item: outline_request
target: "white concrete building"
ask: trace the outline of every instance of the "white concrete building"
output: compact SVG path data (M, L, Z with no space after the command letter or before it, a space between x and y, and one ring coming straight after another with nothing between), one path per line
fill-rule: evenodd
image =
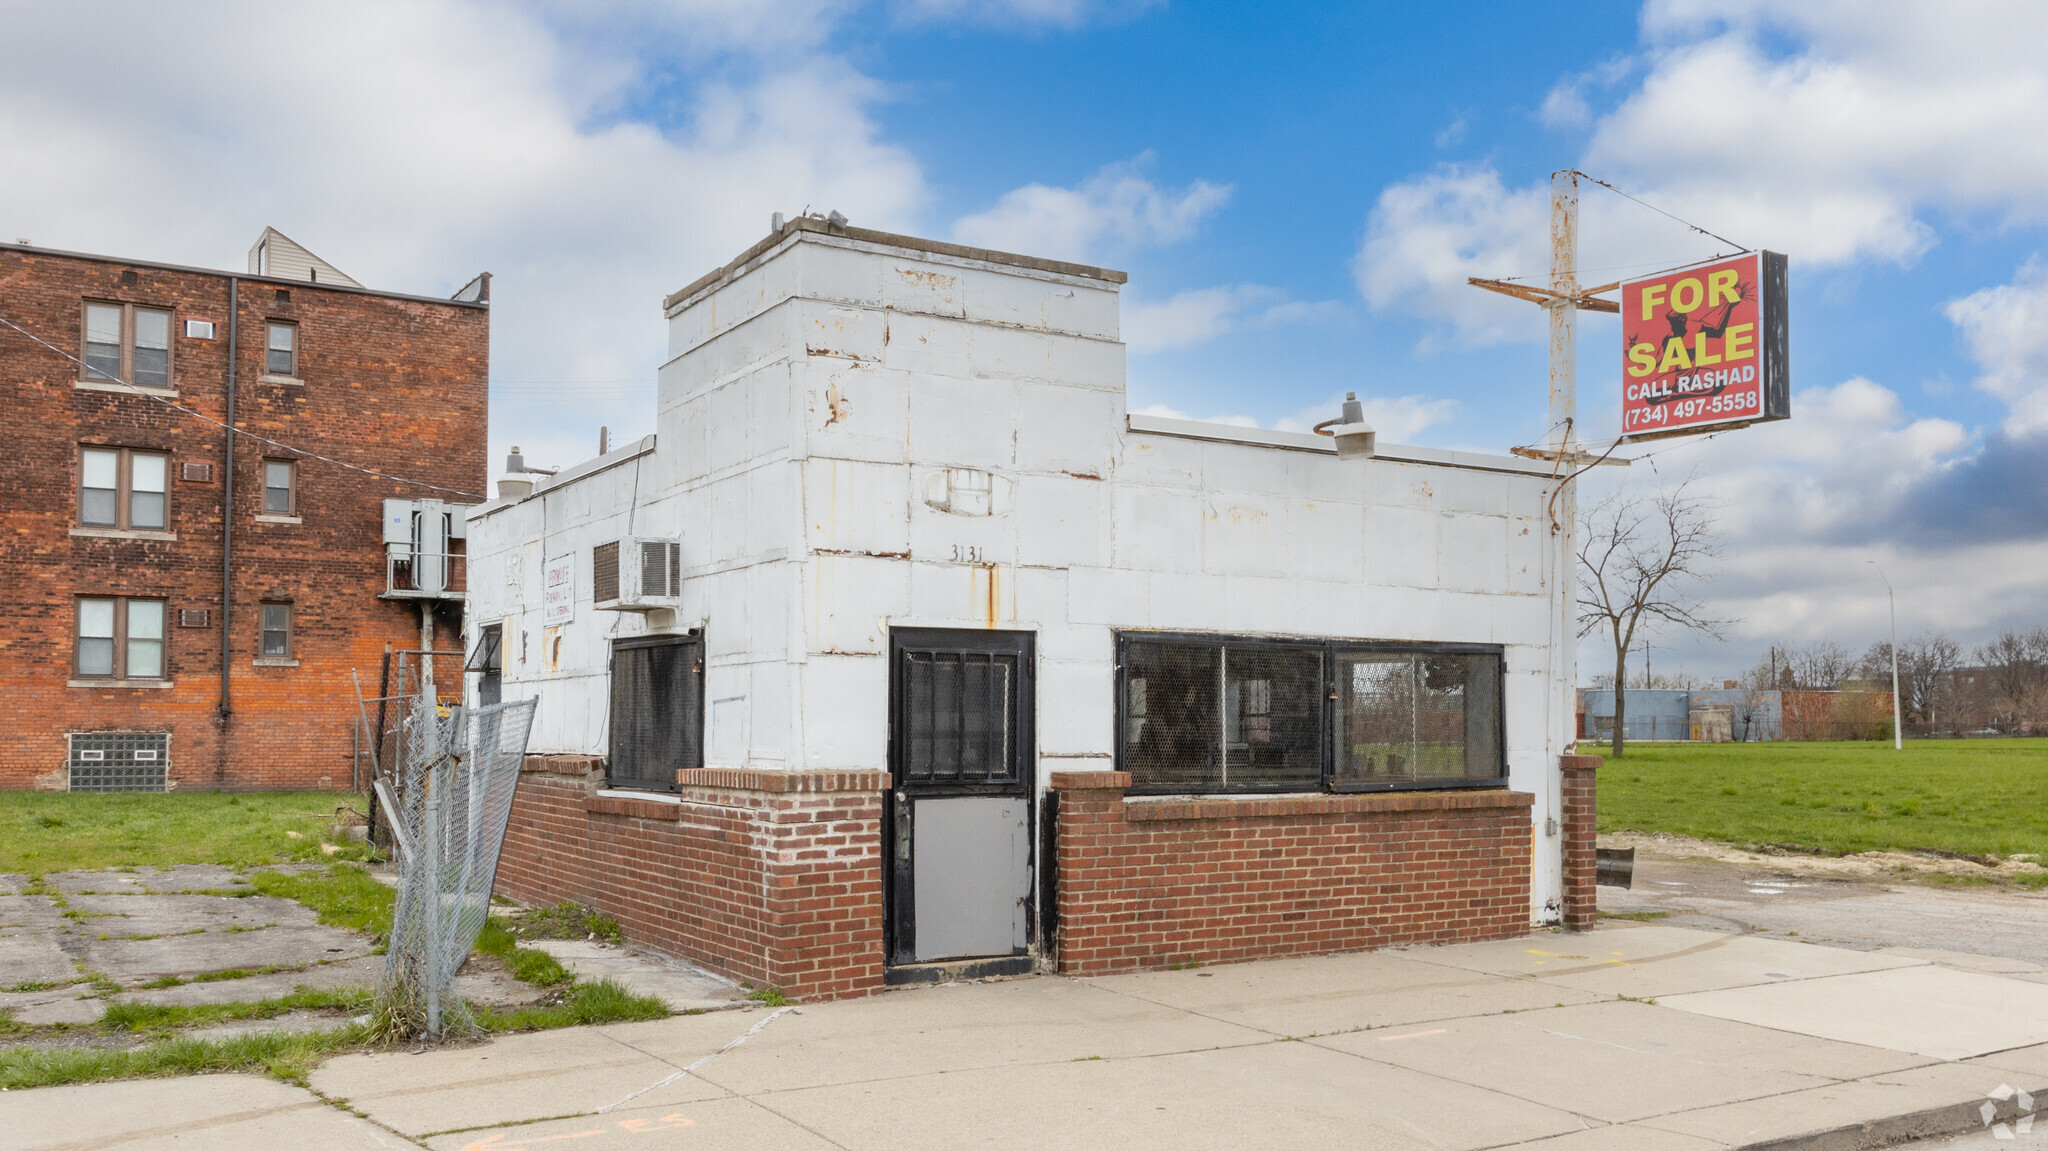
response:
M470 629L501 633L503 696L540 696L534 753L614 757L611 784L672 790L675 768L894 772L899 799L917 778L933 785L929 851L942 851L938 799L970 797L973 782L1005 778L1017 803L955 829L975 839L1011 817L1028 827L1052 772L1134 770L1134 792L1213 794L1501 786L1531 795L1531 918L1554 921L1560 890L1558 757L1570 741L1570 638L1559 634L1564 556L1548 515L1553 468L1537 461L1381 444L1372 460L1339 460L1327 437L1161 419L1126 412L1119 273L842 227L800 218L665 301L670 357L660 370L657 432L469 513ZM679 596L652 610L601 610L593 598L594 549L637 539L680 541ZM646 637L697 637L676 649L701 672L700 699L660 704L649 718L644 667L614 703L614 647ZM893 881L894 897L954 915L962 892L928 897ZM974 713L945 692L979 690L992 702ZM1001 637L980 655L966 631Z

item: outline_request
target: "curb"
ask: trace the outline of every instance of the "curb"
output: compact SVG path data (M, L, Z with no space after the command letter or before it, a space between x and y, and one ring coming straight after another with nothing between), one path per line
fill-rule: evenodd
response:
M1869 1120L1822 1131L1741 1145L1733 1151L1869 1151L1912 1140L1983 1132L1994 1122L2010 1122L2020 1114L2016 1097L2000 1101L1984 1096L1972 1100L1889 1117ZM2037 1099L2048 1098L2048 1085L2027 1091ZM1982 1108L1988 1102L1996 1109L1991 1121L1984 1120ZM2048 1108L2037 1106L2033 1114L2048 1117Z

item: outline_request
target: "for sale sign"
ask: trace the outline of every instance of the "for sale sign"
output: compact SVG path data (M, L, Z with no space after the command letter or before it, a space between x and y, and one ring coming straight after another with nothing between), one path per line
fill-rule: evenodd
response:
M1786 258L1778 253L1756 252L1621 284L1620 307L1624 337L1623 439L1636 440L1714 430L1789 417L1789 339L1786 303Z

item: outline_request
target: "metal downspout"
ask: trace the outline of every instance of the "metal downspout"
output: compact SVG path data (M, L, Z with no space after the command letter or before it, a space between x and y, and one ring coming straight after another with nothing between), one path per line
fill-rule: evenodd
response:
M232 710L230 677L231 657L231 628L232 526L233 522L235 411L238 356L239 277L230 276L230 314L228 322L228 363L226 381L225 436L223 468L223 543L220 624L221 644L218 712L222 719L222 754L224 763L227 734L226 721Z

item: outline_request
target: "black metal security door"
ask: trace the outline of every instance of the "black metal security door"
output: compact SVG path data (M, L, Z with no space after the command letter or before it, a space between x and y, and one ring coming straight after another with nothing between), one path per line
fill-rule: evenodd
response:
M894 964L1027 954L1035 932L1031 861L1033 733L1032 640L1030 633L919 629L893 632L890 763L895 786L887 814L889 960Z
M615 641L612 654L607 781L609 787L677 791L676 771L702 766L703 730L703 663L701 638L662 636Z

